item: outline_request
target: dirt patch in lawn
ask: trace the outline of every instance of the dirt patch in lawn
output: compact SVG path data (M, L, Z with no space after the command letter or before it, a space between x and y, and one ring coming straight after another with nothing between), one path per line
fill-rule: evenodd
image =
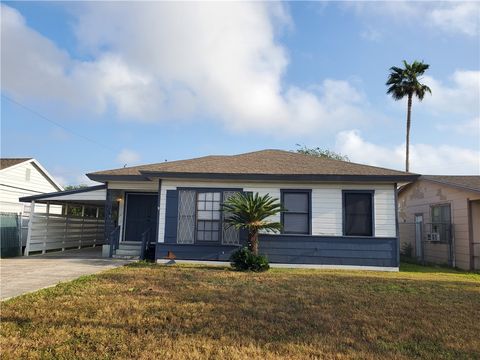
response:
M190 266L165 267L137 264L82 278L2 303L0 327L2 358L72 358L199 359L283 359L299 358L350 359L405 358L444 359L480 358L480 275L436 271L422 272L414 266L407 267L406 272L390 273L276 269L263 274L241 273L221 268Z

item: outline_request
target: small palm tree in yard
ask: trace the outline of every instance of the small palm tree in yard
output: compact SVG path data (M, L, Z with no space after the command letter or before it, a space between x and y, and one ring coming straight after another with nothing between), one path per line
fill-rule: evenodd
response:
M268 220L268 218L277 214L283 210L281 205L278 199L272 197L268 194L261 196L257 193L237 193L224 202L221 209L228 214L225 220L228 226L232 226L238 229L244 229L248 231L248 248L253 254L258 255L258 235L260 230L274 231L275 232L281 230L281 223L279 222Z
M422 62L416 61L410 64L404 60L403 62L404 68L395 67L391 67L389 77L386 83L388 87L387 94L390 94L396 100L401 100L406 96L408 100L407 101L406 151L406 171L409 172L409 150L410 134L411 116L412 100L415 95L421 102L427 92L431 94L431 90L428 86L421 83L420 78L430 66Z

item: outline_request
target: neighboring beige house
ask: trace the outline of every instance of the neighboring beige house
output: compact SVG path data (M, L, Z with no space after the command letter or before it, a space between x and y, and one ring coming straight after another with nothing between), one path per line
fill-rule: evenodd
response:
M412 245L414 256L428 262L446 264L467 270L480 270L480 176L430 176L421 176L418 180L403 187L399 191L399 217L400 239L402 244L408 243Z
M20 197L30 196L59 191L63 191L63 187L56 181L38 161L32 158L0 158L0 212L17 213L22 213L29 212L30 204L26 204L19 201ZM50 212L60 214L62 210L61 206L56 205L51 207ZM40 205L34 210L37 212L46 212L46 205Z

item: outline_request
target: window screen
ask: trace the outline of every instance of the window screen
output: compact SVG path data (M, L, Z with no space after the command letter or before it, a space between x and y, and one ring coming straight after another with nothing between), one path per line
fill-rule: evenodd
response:
M239 230L233 226L229 226L225 221L231 214L229 212L223 211L223 222L222 226L223 230L222 237L222 244L229 245L239 245ZM223 194L223 202L227 201L230 197L234 196L239 192L235 191L224 191Z
M221 213L220 209L221 197L221 192L197 192L197 241L201 242L204 241L220 241L220 231Z
M188 190L179 190L178 216L177 243L184 244L193 244L195 236L195 199L196 192Z
M349 236L373 236L373 197L371 192L344 192L344 235Z
M282 192L283 206L286 209L283 213L283 232L289 234L310 234L310 192L298 191L286 191Z
M438 233L440 237L441 242L451 242L451 211L450 204L443 204L441 205L436 205L431 207L432 230L430 231L433 233Z

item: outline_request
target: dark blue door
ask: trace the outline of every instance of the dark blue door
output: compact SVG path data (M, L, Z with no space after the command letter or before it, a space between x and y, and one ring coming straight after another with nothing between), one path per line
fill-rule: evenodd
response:
M150 241L155 242L156 229L157 223L157 205L158 195L154 193L150 194L140 194L128 193L126 200L126 211L125 232L124 241L142 241L142 235L146 230L150 229L149 233Z

